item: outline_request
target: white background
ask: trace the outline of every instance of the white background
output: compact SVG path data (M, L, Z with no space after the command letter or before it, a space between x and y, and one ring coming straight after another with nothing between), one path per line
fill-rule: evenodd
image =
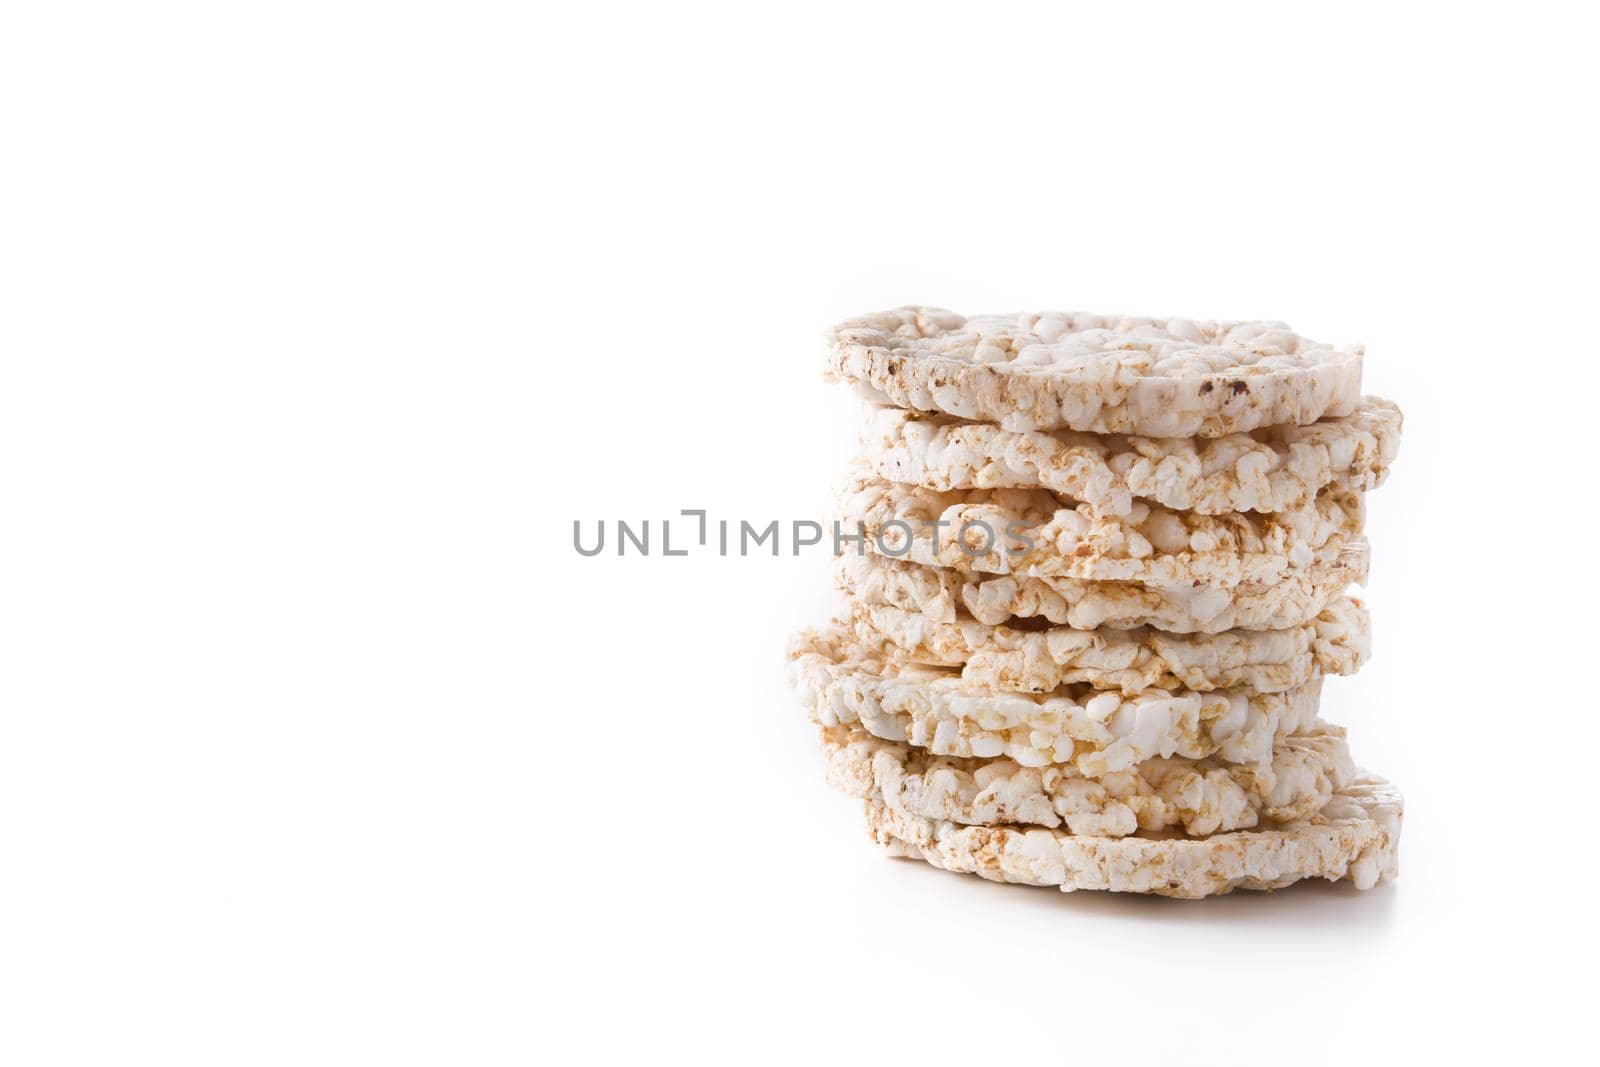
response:
M93 5L8 4L0 35L0 1059L9 1064L746 1062L1391 1061L1398 1055L1529 1055L1586 1037L1595 945L1593 551L1596 245L1593 26L1544 8L1154 5L1090 15L1051 5ZM827 557L581 559L570 546L573 519L659 519L693 507L730 519L819 518L852 443L852 402L818 377L820 330L841 317L911 301L975 311L1055 308L1286 320L1309 337L1368 345L1367 386L1407 409L1402 460L1370 505L1376 654L1367 671L1327 686L1327 713L1408 797L1402 879L1368 895L1317 887L1191 903L1007 888L883 858L864 838L855 804L825 788L811 730L780 680L785 635L830 613Z

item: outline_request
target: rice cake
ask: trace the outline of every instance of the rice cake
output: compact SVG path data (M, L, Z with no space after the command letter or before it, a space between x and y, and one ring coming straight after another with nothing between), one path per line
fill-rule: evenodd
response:
M826 726L820 730L829 784L850 795L864 798L875 790L899 813L973 825L1031 824L1048 828L1066 827L1071 833L1116 836L1177 828L1194 837L1307 817L1322 809L1356 773L1341 730L1318 720L1308 732L1287 736L1274 746L1270 765L1254 767L1178 757L1150 759L1120 772L1089 779L1069 766L1024 767L1009 759L968 759L941 757L877 738L858 726Z
M1082 630L1147 626L1173 633L1216 633L1233 629L1278 629L1306 624L1324 610L1332 599L1351 584L1366 582L1371 550L1363 537L1344 542L1337 557L1302 568L1290 568L1275 582L1247 582L1232 587L1004 576L986 576L904 562L873 555L842 554L835 562L836 587L856 604L885 604L922 614L934 622L954 622L967 617L993 626L1017 619L1037 619Z
M1364 521L1364 496L1328 489L1300 509L1268 514L1248 513L1208 516L1135 501L1126 516L1103 515L1089 505L1067 501L1044 489L1005 489L942 492L888 481L858 464L850 469L837 497L837 522L853 539L839 542L842 550L979 573L1092 580L1221 586L1276 581L1290 569L1337 557L1345 541L1360 534Z
M1403 798L1386 780L1363 773L1340 789L1323 809L1312 816L1269 829L1237 831L1196 838L1155 835L1106 836L1077 835L1057 829L970 826L897 812L874 793L865 802L868 833L892 855L919 859L946 870L976 874L988 880L1038 886L1055 886L1066 892L1088 889L1197 899L1238 889L1265 890L1280 888L1304 879L1348 880L1363 891L1390 880L1398 874L1398 848L1403 816Z
M824 726L858 723L875 736L924 748L936 755L968 757L1007 757L1025 766L1066 764L1091 777L1117 772L1154 757L1215 758L1259 767L1270 763L1275 739L1310 729L1318 714L1321 678L1282 693L1258 693L1241 688L1206 691L1152 689L1131 695L1079 686L1067 686L1048 694L999 693L968 686L953 669L909 664L882 657L852 641L841 628L832 627L795 634L789 650L789 681L813 720Z
M1362 493L1381 486L1398 454L1403 420L1396 404L1369 395L1354 413L1304 426L1275 426L1214 438L1161 438L1054 431L1014 431L992 424L871 404L865 406L859 437L863 459L881 478L941 491L1038 487L1094 506L1102 515L1126 515L1139 498L1172 509L1219 515L1237 511L1276 512L1302 507L1327 486Z
M894 406L996 423L1009 430L1066 430L1159 437L1215 437L1272 425L1302 425L1355 412L1361 398L1362 347L1339 348L1301 338L1281 322L1220 322L1099 315L1079 312L1045 312L965 317L944 309L908 306L846 320L828 331L824 373L830 379L851 382Z
M1025 628L1006 625L991 626L971 619L945 623L931 621L921 613L881 604L851 604L850 629L864 647L880 646L911 662L960 668L960 678L970 685L999 691L1041 693L1077 683L1132 693L1153 688L1207 690L1243 686L1262 692L1279 692L1305 684L1314 675L1350 675L1363 666L1370 652L1370 616L1361 601L1338 596L1310 623L1280 630L1232 630L1214 634L1172 634L1150 628L1077 630L1069 627Z

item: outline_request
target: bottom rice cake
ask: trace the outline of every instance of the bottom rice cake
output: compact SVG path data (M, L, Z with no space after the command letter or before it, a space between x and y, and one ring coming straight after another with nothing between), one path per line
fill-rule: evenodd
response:
M1078 835L1057 829L972 826L907 814L888 806L876 791L865 800L867 826L873 839L895 856L920 859L949 871L977 874L989 880L1037 886L1055 886L1066 892L1087 889L1196 899L1240 889L1269 891L1306 879L1347 880L1363 890L1390 880L1398 873L1398 848L1403 810L1402 796L1385 780L1364 773L1345 786L1316 815L1275 827L1195 837L1144 835L1117 837Z

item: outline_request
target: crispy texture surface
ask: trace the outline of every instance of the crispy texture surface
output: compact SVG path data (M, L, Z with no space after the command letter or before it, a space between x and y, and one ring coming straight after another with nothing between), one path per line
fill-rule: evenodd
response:
M1239 511L1276 512L1301 508L1327 486L1360 493L1381 486L1398 454L1403 420L1397 405L1370 395L1353 414L1323 420L1309 426L1276 426L1214 438L1161 438L1054 431L1011 431L994 424L866 404L859 434L863 460L883 479L943 491L1039 487L1091 505L1103 515L1127 516L1136 499L1211 516Z
M1216 634L1176 635L1151 628L1078 630L1061 626L1041 630L987 625L971 619L947 623L933 622L920 613L885 605L853 604L850 625L856 640L865 647L881 647L912 662L960 668L960 678L973 687L1014 692L1046 693L1065 685L1082 683L1131 694L1150 689L1192 689L1200 692L1243 685L1260 692L1279 692L1308 683L1314 675L1353 675L1370 655L1370 616L1360 601L1340 596L1308 624L1279 630L1231 630Z
M939 491L887 481L859 464L850 469L837 497L838 522L860 539L843 544L844 551L864 551L896 559L975 573L1182 585L1198 583L1227 587L1246 582L1275 582L1291 569L1336 558L1347 540L1360 534L1364 520L1364 496L1330 489L1296 510L1270 514L1242 513L1208 516L1136 502L1125 517L1099 514L1090 504L1072 504L1043 489Z
M868 834L893 855L919 859L950 871L976 874L993 881L1056 887L1068 892L1083 889L1152 894L1191 899L1227 893L1235 889L1263 890L1279 888L1304 879L1348 880L1362 890L1390 880L1398 873L1398 849L1404 801L1390 783L1364 772L1341 788L1317 814L1272 828L1221 833L1202 838L1077 835L1057 829L973 826L902 813L874 792L865 801Z
M1342 731L1318 720L1308 732L1283 738L1274 747L1270 764L1259 768L1177 757L1151 759L1124 771L1091 779L1064 765L1029 768L1007 759L961 759L936 756L877 738L855 725L820 728L829 784L852 796L865 797L876 791L897 813L973 825L1031 824L1048 828L1065 827L1073 833L1112 836L1177 829L1194 837L1304 818L1322 809L1355 774Z
M1161 437L1215 437L1271 425L1307 425L1325 417L1349 415L1359 405L1363 350L1359 346L1340 348L1309 341L1276 322L1214 322L1055 312L965 317L943 309L909 306L849 319L828 331L824 371L830 379L852 382L894 406L996 423L1009 430L1068 430Z
M1310 729L1318 714L1321 678L1282 693L1257 693L1242 688L1197 692L1189 690L1146 690L1132 696L1073 685L1042 695L994 692L969 686L951 669L902 663L856 644L842 628L832 627L795 634L790 646L789 679L812 719L824 726L858 723L878 738L917 746L939 756L1006 757L1031 768L1063 763L1090 777L1121 771L1154 757L1211 758L1259 767L1270 764L1276 739Z
M906 562L872 554L859 555L848 549L835 563L836 585L852 603L889 606L923 615L935 623L954 623L968 619L997 626L1018 619L1036 619L1081 630L1146 626L1173 633L1217 633L1234 629L1280 629L1307 624L1351 583L1365 583L1371 552L1364 538L1343 539L1337 554L1304 567L1287 567L1277 580L1224 586L1185 583L1169 584L1031 577L1024 575L992 576Z

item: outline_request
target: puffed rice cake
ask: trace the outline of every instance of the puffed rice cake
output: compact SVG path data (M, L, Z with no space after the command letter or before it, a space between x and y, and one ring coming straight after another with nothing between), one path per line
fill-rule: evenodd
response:
M1213 437L1275 425L1303 425L1352 413L1359 406L1363 350L1360 346L1338 348L1301 338L1279 322L1211 322L1056 312L977 316L970 319L943 309L909 306L845 320L827 333L826 376L853 383L893 406L995 423L1008 430L1069 430L1157 437Z
M1123 836L1078 835L1058 829L973 826L908 814L890 807L874 792L865 802L868 833L892 855L920 859L949 871L975 874L992 881L1059 887L1063 892L1090 889L1196 899L1240 889L1272 890L1306 879L1348 880L1362 890L1390 880L1398 873L1398 845L1403 815L1403 798L1386 780L1361 772L1314 815L1268 829L1245 830L1192 838L1158 835Z
M1176 757L1150 759L1123 771L1090 779L1069 766L1025 767L1009 759L965 759L934 756L906 745L883 741L857 726L821 727L820 734L829 783L846 794L864 798L876 790L890 807L907 814L972 825L1030 824L1049 828L1064 826L1073 833L1113 836L1181 828L1188 835L1199 836L1301 819L1320 811L1355 774L1342 730L1318 720L1310 729L1278 740L1269 765L1254 767Z
M1054 431L1010 431L996 425L872 404L865 404L859 437L863 461L885 479L940 491L1040 487L1093 506L1101 514L1124 517L1138 500L1209 516L1239 511L1276 512L1301 508L1327 487L1361 493L1381 486L1398 454L1403 420L1396 404L1368 395L1354 413L1304 426L1272 426L1215 438L1161 438Z
M969 618L992 626L1018 619L1041 620L1082 630L1147 626L1173 633L1217 633L1234 629L1278 629L1304 625L1318 616L1349 584L1366 582L1371 552L1364 538L1345 540L1334 559L1320 559L1305 567L1289 567L1278 580L1225 586L1100 581L1017 575L986 576L847 551L835 563L835 584L853 604L886 605L926 616L932 622L953 623Z
M1309 729L1317 717L1322 679L1316 675L1305 685L1279 693L1260 693L1241 688L1204 691L1151 689L1130 695L1080 685L1064 687L1048 694L1001 693L966 685L955 670L890 660L854 642L841 628L834 627L797 634L791 641L789 680L806 710L821 726L857 723L878 738L915 745L939 756L1007 757L1027 767L1066 763L1088 777L1117 772L1154 757L1216 758L1256 766L1270 764L1276 739Z
M953 570L1086 580L1220 586L1276 581L1292 568L1336 558L1346 541L1361 534L1364 518L1364 495L1328 489L1300 508L1279 513L1234 513L1208 516L1137 502L1126 516L1104 515L1042 489L939 491L887 481L863 466L851 469L837 496L837 519L854 540L840 542L845 551L866 552Z
M1173 634L1150 628L1077 630L1068 627L1020 628L1005 625L991 626L971 619L937 623L921 613L885 605L853 604L848 626L861 646L888 650L912 662L960 668L960 678L969 685L1000 691L1046 693L1065 685L1082 683L1131 694L1153 688L1207 690L1243 686L1262 692L1279 692L1308 683L1313 675L1351 675L1365 663L1370 652L1370 616L1361 601L1339 596L1308 624L1277 630L1231 630L1216 634Z

